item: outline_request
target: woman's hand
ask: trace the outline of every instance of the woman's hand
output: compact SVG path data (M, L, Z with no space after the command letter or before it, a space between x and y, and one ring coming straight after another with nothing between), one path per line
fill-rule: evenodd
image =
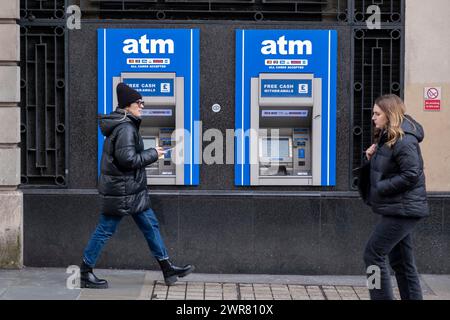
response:
M376 144L372 144L365 152L366 153L366 157L369 161L373 155L376 151L377 147Z

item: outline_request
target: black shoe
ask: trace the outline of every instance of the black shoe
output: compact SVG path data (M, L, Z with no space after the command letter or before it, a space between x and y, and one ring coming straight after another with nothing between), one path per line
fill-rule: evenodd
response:
M80 284L81 288L103 289L109 288L108 287L108 283L105 279L101 279L97 278L93 272L93 269L85 264L83 260L81 267L80 268Z
M180 277L184 277L191 273L196 269L193 265L186 265L183 267L178 267L172 264L170 260L166 259L167 260L159 260L158 262L160 265L161 269L163 273L164 279L166 285L169 286L173 284L179 279L176 278Z

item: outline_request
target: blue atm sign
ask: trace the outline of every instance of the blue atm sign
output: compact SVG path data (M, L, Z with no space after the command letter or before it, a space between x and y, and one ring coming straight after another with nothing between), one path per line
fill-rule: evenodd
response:
M271 80L265 79L261 81L261 97L283 97L308 98L312 97L312 80L277 80Z
M98 114L110 114L116 106L114 106L115 84L119 79L135 89L148 101L155 97L155 101L167 99L174 100L175 95L183 101L183 121L177 122L177 128L182 129L189 138L183 140L184 164L182 176L184 185L199 185L200 150L199 152L200 131L198 123L200 119L199 86L200 79L199 74L200 48L199 29L130 29L112 28L112 29L97 29L98 67ZM159 109L144 108L143 117L175 117L172 109L157 108ZM98 163L100 167L104 138L99 129L98 134ZM183 84L180 83L181 92L176 92L177 79L183 78Z
M157 96L174 97L174 89L173 91L174 86L173 79L147 79L139 78L135 79L131 78L126 78L128 79L124 79L124 83L131 87L137 91L143 96Z
M337 30L329 30L274 29L268 30L258 29L248 30L241 29L236 31L236 38L235 127L236 131L235 140L235 186L251 186L251 161L250 146L253 142L251 132L253 81L258 81L259 98L268 99L273 105L275 98L280 98L282 103L292 102L288 100L303 99L312 100L317 96L316 102L321 104L320 112L321 130L321 154L320 159L314 159L314 163L320 161L320 186L332 186L336 184L336 90L337 56ZM302 110L277 110L263 110L262 117L304 117ZM315 82L311 79L317 79L317 83L321 82L321 87L311 88ZM263 75L276 74L276 76L260 77Z

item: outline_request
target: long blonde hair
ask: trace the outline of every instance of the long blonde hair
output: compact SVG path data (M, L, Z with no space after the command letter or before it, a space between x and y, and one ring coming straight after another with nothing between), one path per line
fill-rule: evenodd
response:
M402 123L405 118L406 107L402 99L394 94L389 94L387 95L383 95L376 99L375 104L386 114L387 120L387 124L385 129L387 132L387 140L386 144L391 147L400 139L404 136L404 132L401 127ZM375 137L377 141L380 137L381 133L381 129L375 129Z

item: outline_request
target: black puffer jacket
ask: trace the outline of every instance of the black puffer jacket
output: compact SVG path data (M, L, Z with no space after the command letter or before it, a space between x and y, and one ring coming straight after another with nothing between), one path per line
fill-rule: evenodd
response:
M158 153L154 148L144 150L144 145L139 132L140 119L128 114L127 116L119 110L114 112L109 115L99 117L99 123L102 134L106 137L103 148L101 163L101 169L98 187L101 198L102 206L102 213L108 215L116 215L121 216L139 213L148 209L151 205L147 190L147 183L145 167L158 159Z
M370 192L369 201L374 212L383 215L409 217L424 217L429 215L429 211L425 183L425 176L423 170L423 161L420 149L419 144L424 138L424 132L422 126L409 116L407 115L401 126L405 135L400 139L390 148L386 145L387 135L382 135L376 151L370 161Z

